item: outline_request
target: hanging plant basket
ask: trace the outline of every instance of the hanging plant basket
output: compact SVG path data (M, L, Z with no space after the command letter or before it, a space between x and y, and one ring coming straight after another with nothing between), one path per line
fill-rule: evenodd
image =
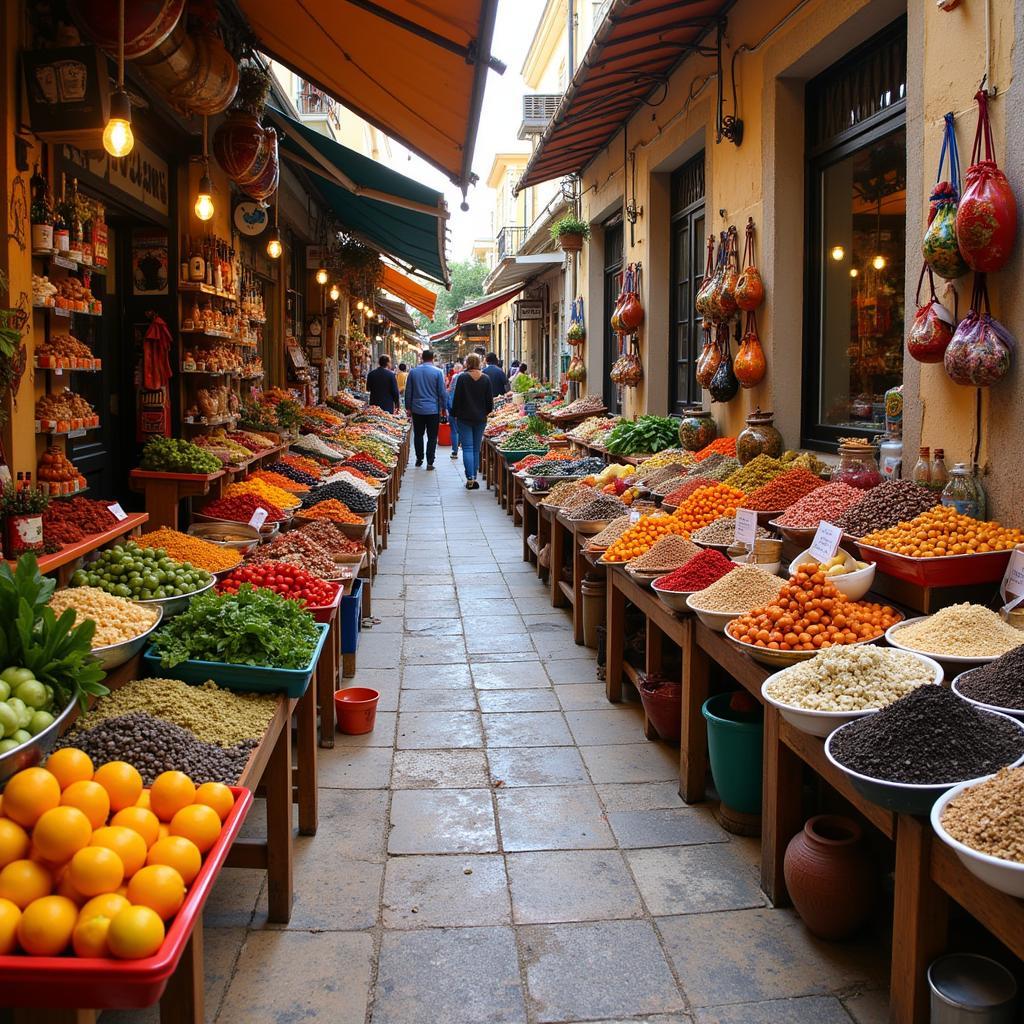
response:
M586 222L571 214L567 214L554 223L550 230L553 241L565 252L578 252L582 250L583 244L589 237L589 226Z

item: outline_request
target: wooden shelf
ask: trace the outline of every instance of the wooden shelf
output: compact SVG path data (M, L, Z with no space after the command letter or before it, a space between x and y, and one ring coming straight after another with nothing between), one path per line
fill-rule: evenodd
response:
M228 300L239 303L239 296L235 293L218 290L213 286L201 282L179 281L178 286L179 292L189 292L201 294L214 298Z
M100 317L103 315L102 311L98 312L93 312L74 310L59 306L53 305L41 305L33 304L32 309L37 310L51 312L55 315L69 318L74 315Z
M43 574L52 572L130 533L147 522L149 518L148 513L134 513L104 532L90 535L77 543L65 545L56 553L42 556L38 560L39 569Z
M74 260L60 253L56 250L42 250L32 249L32 257L50 260L55 266L74 271L85 271L91 273L106 274L107 268Z

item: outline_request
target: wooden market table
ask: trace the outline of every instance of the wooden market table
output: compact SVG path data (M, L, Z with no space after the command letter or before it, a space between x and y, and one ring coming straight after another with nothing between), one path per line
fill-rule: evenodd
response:
M129 484L132 490L144 494L146 508L153 528L167 527L178 530L180 502L186 498L208 496L214 501L219 497L226 477L226 471L222 469L210 474L195 474L169 473L139 469L132 469L129 475Z

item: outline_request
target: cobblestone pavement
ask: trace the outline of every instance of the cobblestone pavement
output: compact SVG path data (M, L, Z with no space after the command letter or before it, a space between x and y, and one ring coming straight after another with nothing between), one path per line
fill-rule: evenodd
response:
M569 615L553 609L532 568L520 561L521 536L487 490L465 491L461 471L440 448L436 473L410 466L372 600L379 623L361 635L355 684L382 692L375 731L364 737L339 736L335 749L320 752L320 830L314 838L296 838L295 910L288 927L269 925L259 873L226 870L206 909L207 1017L223 1024L288 1024L314 1020L338 1024L504 1024L554 1022L680 1024L879 1024L885 1020L888 955L871 938L835 945L811 938L792 911L771 909L758 886L758 844L723 832L706 806L686 807L677 796L677 750L644 738L638 705L608 705L591 650L574 645ZM156 1014L108 1013L104 1024L156 1020Z

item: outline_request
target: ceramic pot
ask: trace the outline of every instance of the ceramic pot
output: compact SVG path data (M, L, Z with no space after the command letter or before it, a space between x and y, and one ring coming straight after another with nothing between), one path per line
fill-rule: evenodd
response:
M694 406L686 409L679 425L678 435L681 447L689 451L698 452L712 442L717 437L717 427L710 411L706 410L699 406Z
M746 418L746 426L737 437L737 457L741 465L745 465L759 455L766 454L774 458L780 457L784 449L783 435L773 426L774 412L762 412L759 407Z
M557 245L565 252L581 252L583 245L583 235L575 233L564 233L558 236Z
M229 177L236 181L252 179L262 172L270 158L268 140L258 117L242 111L231 111L226 118L217 128L213 135L212 146L215 159Z
M809 819L800 833L793 837L786 850L784 861L784 877L794 906L810 932L823 939L838 940L851 935L866 921L871 911L875 889L874 869L862 835L861 826L852 820L838 815L820 815Z
M271 128L266 128L265 132L267 136L267 145L271 152L271 158L265 166L260 174L246 180L237 182L241 189L251 198L259 202L264 201L274 194L278 186L279 176L278 143L276 132Z

